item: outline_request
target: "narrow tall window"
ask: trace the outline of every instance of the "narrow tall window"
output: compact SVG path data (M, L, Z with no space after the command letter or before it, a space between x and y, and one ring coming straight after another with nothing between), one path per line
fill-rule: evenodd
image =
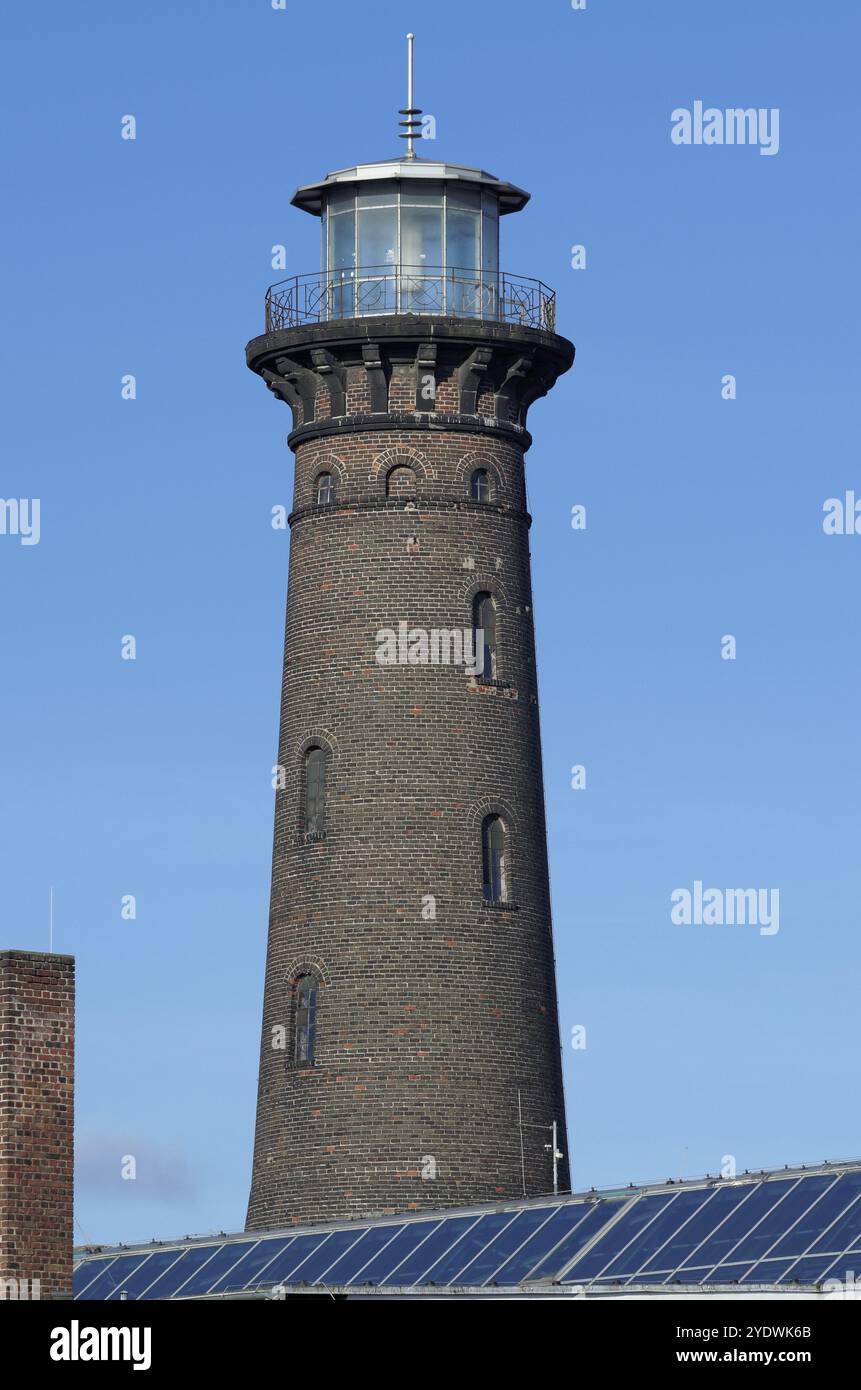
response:
M329 473L321 473L317 479L317 485L316 500L318 505L327 505L333 503L335 499L335 489L333 476Z
M484 469L477 469L472 473L471 480L471 496L476 502L486 503L490 501L491 491L489 473Z
M483 894L485 901L495 903L508 901L506 831L504 823L498 815L492 815L485 818L482 828Z
M313 975L304 975L296 982L295 1038L294 1059L297 1064L310 1064L314 1062L318 982Z
M324 835L326 828L326 756L323 748L315 747L306 752L305 763L304 809L305 832L309 834Z
M476 658L480 665L480 677L485 680L496 679L498 666L496 603L493 597L487 593L478 593L473 602L473 624Z

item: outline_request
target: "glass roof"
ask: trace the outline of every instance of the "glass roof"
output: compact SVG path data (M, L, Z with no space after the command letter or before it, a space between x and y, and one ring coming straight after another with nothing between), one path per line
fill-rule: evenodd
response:
M275 1297L284 1289L316 1287L330 1289L536 1288L543 1282L596 1292L638 1285L815 1284L861 1268L861 1161L807 1170L784 1171L507 1203L465 1211L339 1223L278 1233L274 1231L86 1253L77 1258L73 1297L84 1300L169 1299L251 1295Z

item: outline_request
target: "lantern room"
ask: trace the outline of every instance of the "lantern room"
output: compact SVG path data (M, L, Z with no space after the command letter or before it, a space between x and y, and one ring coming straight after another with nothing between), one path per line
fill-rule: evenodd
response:
M292 204L321 218L321 283L328 300L326 317L340 318L376 314L409 313L493 317L499 291L499 216L523 208L529 194L479 169L407 158L359 166L329 174L323 182L299 188Z

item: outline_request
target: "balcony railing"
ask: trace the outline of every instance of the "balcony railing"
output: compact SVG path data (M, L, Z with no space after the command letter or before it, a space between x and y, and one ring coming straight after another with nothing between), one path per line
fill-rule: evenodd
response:
M489 320L555 332L556 310L555 292L538 280L493 272L420 266L390 265L300 275L280 282L267 291L265 305L266 332L350 318L380 315L415 314Z

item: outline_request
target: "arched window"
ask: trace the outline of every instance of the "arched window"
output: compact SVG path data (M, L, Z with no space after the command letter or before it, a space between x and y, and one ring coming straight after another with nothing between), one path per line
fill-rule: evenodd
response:
M507 875L506 828L502 819L497 815L490 815L482 823L483 894L485 901L494 903L507 902L509 897Z
M473 500L482 503L490 502L491 492L490 475L486 469L477 469L471 475L471 496Z
M299 978L296 985L294 1059L297 1064L309 1064L314 1063L318 982L313 975L304 975Z
M304 779L304 821L306 834L324 835L326 830L326 754L321 747L313 747L305 754Z
M391 469L386 478L386 497L409 500L416 497L416 475L413 469L405 465L398 465Z
M475 645L476 662L480 679L491 680L496 679L498 666L496 600L487 592L477 594L473 601L473 634Z
M327 505L333 503L335 499L335 492L334 479L331 473L322 473L317 477L316 500L318 505Z

